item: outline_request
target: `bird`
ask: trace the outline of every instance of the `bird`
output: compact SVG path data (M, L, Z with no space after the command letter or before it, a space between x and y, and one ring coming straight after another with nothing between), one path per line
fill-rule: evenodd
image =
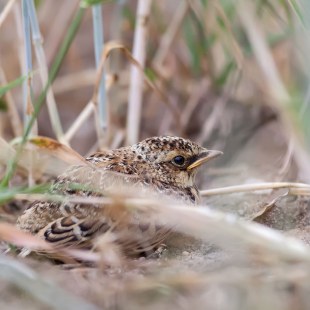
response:
M174 136L160 136L148 138L131 146L127 146L112 150L97 152L86 158L86 165L72 165L60 175L57 178L51 186L50 193L71 197L75 196L94 197L105 197L111 188L114 189L114 194L120 192L121 184L129 186L129 192L134 193L142 192L147 193L154 192L157 199L166 199L163 197L170 197L192 206L199 202L199 192L195 183L195 176L198 169L201 165L222 154L222 152L205 148L188 139ZM157 223L148 222L148 219L136 214L128 218L117 211L117 206L108 208L105 204L80 203L65 201L34 201L17 220L17 227L21 230L36 235L57 247L67 247L90 248L96 237L112 231L126 256L136 256L142 253L148 253L164 242L171 229L161 226Z

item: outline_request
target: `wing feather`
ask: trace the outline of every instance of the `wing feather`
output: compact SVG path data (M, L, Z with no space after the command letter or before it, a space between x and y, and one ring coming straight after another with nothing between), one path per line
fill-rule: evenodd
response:
M40 230L37 235L43 239L51 243L56 246L76 246L88 244L97 234L107 232L111 227L110 222L103 217L97 220L93 219L86 219L88 218L79 219L73 215L69 216L63 217L57 219L51 222Z

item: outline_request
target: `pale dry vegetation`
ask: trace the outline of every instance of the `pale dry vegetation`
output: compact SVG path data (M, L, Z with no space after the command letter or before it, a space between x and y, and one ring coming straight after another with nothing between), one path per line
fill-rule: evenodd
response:
M310 235L309 82L310 5L307 0L218 0L165 1L137 0L99 1L1 0L0 5L0 249L0 309L9 309L236 309L310 309ZM93 251L70 249L55 250L51 245L17 230L14 225L19 214L35 199L61 199L46 194L49 182L72 164L84 163L83 157L99 149L116 148L151 136L166 134L187 137L209 148L224 151L223 157L206 166L197 178L202 197L199 208L189 208L174 202L163 202L131 193L87 200L91 203L103 202L126 212L140 212L150 221L154 216L175 229L161 253L139 258L125 258L109 233L98 240ZM20 247L53 252L57 260L40 255L20 253Z

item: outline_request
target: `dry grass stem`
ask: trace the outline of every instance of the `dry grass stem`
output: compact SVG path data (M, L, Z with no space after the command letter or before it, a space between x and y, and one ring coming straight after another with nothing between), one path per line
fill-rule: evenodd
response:
M157 219L162 219L163 223L169 227L173 227L180 232L214 243L224 248L228 248L237 244L239 249L244 248L250 252L256 253L258 259L263 259L275 256L283 260L298 260L310 262L310 251L308 247L296 239L286 237L279 232L256 223L248 222L244 221L233 215L213 210L202 206L194 208L170 203L159 203L155 200L149 199L144 199L130 198L128 199L117 200L118 203L122 202L130 211L141 212L151 221L154 216ZM114 203L114 199L107 198L87 197L67 197L66 201L77 203L91 203L96 205ZM26 196L19 195L18 198L26 199ZM41 195L40 199L45 198Z
M33 94L32 83L33 77L28 71L29 76L26 81L26 90L27 88L26 95L27 93L26 101L25 120L27 125L34 111L33 100ZM38 135L38 124L36 120L35 122L31 129L31 135L35 136Z
M96 76L96 80L95 84L92 98L92 102L96 103L96 99L98 94L100 79L103 73L104 68L106 61L111 54L114 50L118 50L122 52L131 63L132 64L137 67L140 71L145 80L147 84L158 96L161 100L161 102L165 104L169 110L173 115L173 119L180 130L180 112L175 106L170 103L168 99L165 95L151 80L144 72L143 68L131 54L127 48L123 44L116 42L107 42L102 54L100 64Z
M23 53L24 47L23 28L21 20L22 17L20 5L15 5L13 8L14 17L14 21L17 35L16 38L16 45L18 53L18 57L20 69L20 72L24 72L25 70L24 55Z
M310 189L308 188L290 188L289 193L290 195L305 196L310 196Z
M36 56L38 62L39 70L41 81L43 86L47 85L48 81L48 70L46 58L45 53L43 47L43 39L40 31L35 9L33 1L28 1L28 12L31 23L31 28L32 38ZM52 126L56 136L61 143L67 143L63 137L63 132L55 99L54 94L51 87L49 87L46 95L47 105Z
M248 222L239 219L233 215L220 212L205 208L193 208L174 206L162 206L158 212L165 218L165 222L176 225L176 230L205 240L214 242L224 248L228 248L234 244L242 247L244 245L249 252L253 251L257 255L257 259L263 259L274 255L283 260L298 260L310 262L310 251L308 247L300 241L296 239L286 237L281 233L269 228L256 223Z
M276 197L267 203L263 205L261 209L253 216L252 215L250 219L253 221L256 221L266 214L268 212L273 208L275 207L277 202L281 200L282 198L287 197L287 196L289 193L289 191L288 191L283 194Z
M79 129L85 122L95 110L95 107L93 102L92 101L88 103L79 115L75 121L70 127L64 136L66 141L70 141Z
M14 4L14 2L17 0L9 0L6 5L2 11L0 15L0 29L2 25L6 18L10 12Z
M124 140L125 136L125 134L123 130L118 130L114 135L113 139L110 145L110 148L113 149L119 148Z
M201 190L200 193L201 196L207 196L216 195L231 194L245 192L261 191L266 190L270 190L282 188L295 189L306 190L310 190L310 186L309 184L301 183L279 182L268 182L264 183L248 184L242 185L230 186L226 187L207 190Z
M224 99L223 97L218 98L214 103L214 107L212 111L208 117L207 121L205 122L200 134L197 140L200 143L204 143L212 133L215 128L219 123L222 118L223 112L225 108L228 99L225 95Z
M141 111L143 88L143 75L140 70L137 69L137 67L132 65L130 73L130 83L128 99L128 103L126 141L127 144L132 144L137 142L139 137L140 124L141 118ZM133 57L139 64L142 68L142 72L143 71L145 63L146 46L147 38L147 29L152 0L139 0L137 5L136 24L133 46Z
M287 150L284 157L282 166L281 167L279 171L279 175L284 175L289 171L291 163L293 159L294 147L294 140L291 136L291 138L288 138L288 143Z
M110 130L108 112L108 98L106 92L106 74L104 71L101 76L101 79L99 84L98 95L96 102L97 113L95 115L97 135L98 135L98 144L101 150L106 148ZM104 46L104 28L102 12L102 7L100 3L96 4L91 7L92 12L93 26L93 32L94 46L96 67L100 66L100 60L101 56Z

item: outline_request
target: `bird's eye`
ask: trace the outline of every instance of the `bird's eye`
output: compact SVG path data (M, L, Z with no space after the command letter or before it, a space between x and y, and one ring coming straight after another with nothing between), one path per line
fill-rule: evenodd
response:
M179 155L180 156L177 156L172 159L172 163L176 165L177 166L183 166L185 162L185 158L184 157Z

